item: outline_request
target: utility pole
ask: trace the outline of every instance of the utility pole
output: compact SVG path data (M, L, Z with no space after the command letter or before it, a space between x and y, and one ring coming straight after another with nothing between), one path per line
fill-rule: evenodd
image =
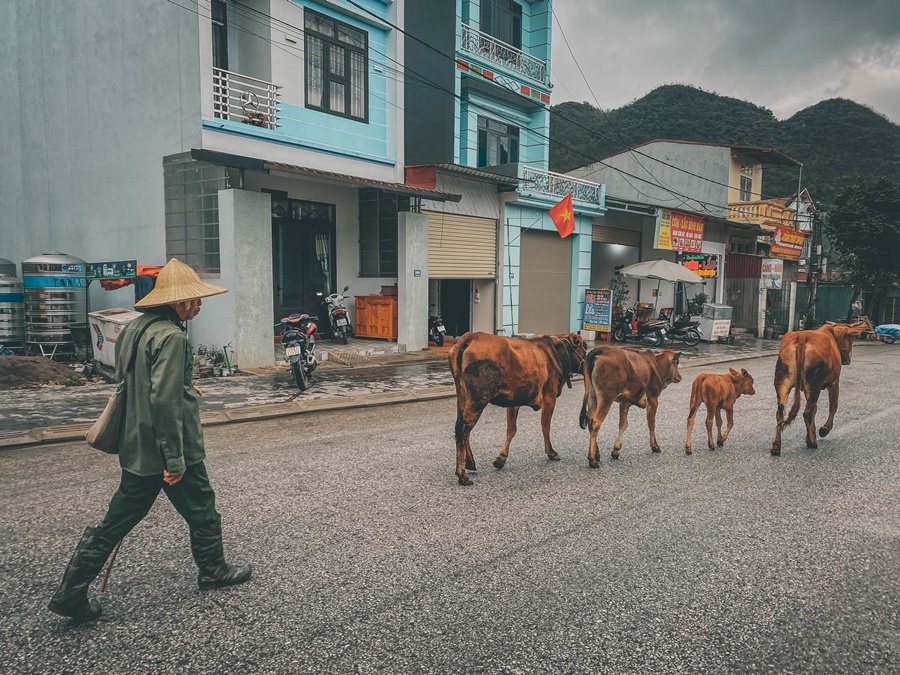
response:
M812 215L809 266L807 277L807 310L804 320L804 329L813 329L817 327L816 313L817 293L818 282L821 274L821 254L822 250L821 241L821 225L818 211L814 211Z

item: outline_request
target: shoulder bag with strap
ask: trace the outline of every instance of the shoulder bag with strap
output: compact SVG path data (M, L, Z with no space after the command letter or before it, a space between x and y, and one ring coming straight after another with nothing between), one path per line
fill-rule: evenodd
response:
M134 343L131 357L123 375L123 380L117 384L115 392L111 395L105 408L98 419L86 433L85 439L90 446L109 454L118 454L120 437L126 414L126 388L125 379L134 366L142 337L150 325L165 318L160 316L149 320L140 331Z

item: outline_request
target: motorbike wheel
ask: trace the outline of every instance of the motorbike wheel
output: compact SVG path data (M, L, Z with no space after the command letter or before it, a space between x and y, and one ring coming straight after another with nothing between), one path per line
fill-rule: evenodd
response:
M442 346L444 343L444 335L439 332L435 332L433 340L437 346Z
M681 338L685 345L691 347L695 346L699 343L701 338L698 332L694 329L690 329L685 332L683 337Z
M348 345L348 329L345 327L341 327L339 334L339 339L343 345Z
M651 334L645 336L644 339L647 343L654 347L659 347L663 345L665 339L662 333L658 331L656 331Z
M306 371L302 364L299 362L292 363L291 368L294 379L297 386L300 391L304 391L308 388L309 384L308 376Z
M621 326L617 326L614 330L612 334L613 340L620 342L625 342L625 334L624 330Z

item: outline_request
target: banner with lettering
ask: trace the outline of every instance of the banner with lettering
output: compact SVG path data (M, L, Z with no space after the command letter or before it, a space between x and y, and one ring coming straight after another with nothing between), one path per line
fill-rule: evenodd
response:
M585 307L583 323L583 330L592 330L608 334L611 330L611 316L612 294L610 289L605 288L603 289L586 289L585 294Z
M679 261L681 265L694 272L699 276L705 279L717 277L718 265L719 256L714 254L679 253Z
M656 248L660 249L699 253L702 248L704 225L704 218L665 209L661 209L658 223Z
M769 255L774 258L780 258L784 260L799 260L802 254L805 238L805 234L785 227L776 227L776 232L772 235Z

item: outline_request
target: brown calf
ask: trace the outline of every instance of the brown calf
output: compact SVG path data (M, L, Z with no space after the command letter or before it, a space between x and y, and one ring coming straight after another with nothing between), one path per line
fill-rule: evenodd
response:
M646 409L652 452L661 452L655 434L655 419L659 395L668 384L680 382L681 378L678 369L680 354L666 349L657 353L651 351L606 347L600 347L589 352L584 363L585 390L579 423L581 427L590 429L590 441L588 459L590 468L599 468L597 437L600 428L613 402L619 401L619 431L611 455L612 459L618 459L627 422L628 409L633 405Z
M468 332L449 351L450 368L456 385L458 413L455 430L457 454L456 474L460 485L472 485L466 470L476 471L469 439L471 432L488 404L507 408L507 434L505 443L493 466L499 469L505 465L511 441L517 432L516 424L519 407L524 405L540 411L546 456L553 461L559 459L550 442L549 431L555 404L565 383L571 388L571 375L579 373L586 351L583 339L575 333L557 336L544 335L529 339L510 338L483 333Z
M774 382L777 396L776 429L771 449L771 455L781 455L781 431L794 420L800 408L800 394L802 389L807 403L803 416L807 429L806 443L808 448L817 448L815 420L819 395L824 388L828 391L829 405L829 417L819 431L820 436L825 437L832 430L839 397L839 379L842 365L850 365L853 338L866 330L866 324L841 325L829 323L815 330L788 333L783 337L775 371ZM783 415L791 389L795 389L794 401L787 418Z
M754 395L753 378L745 368L739 372L734 369L729 369L730 373L721 375L702 373L697 376L692 386L689 415L687 419L687 430L685 450L686 454L692 454L692 433L696 414L702 402L706 407L706 425L709 449L714 450L712 431L713 418L715 417L717 432L716 444L720 447L724 445L733 427L733 409L736 399L743 394ZM723 435L722 431L722 414L724 409L727 419L727 427Z

